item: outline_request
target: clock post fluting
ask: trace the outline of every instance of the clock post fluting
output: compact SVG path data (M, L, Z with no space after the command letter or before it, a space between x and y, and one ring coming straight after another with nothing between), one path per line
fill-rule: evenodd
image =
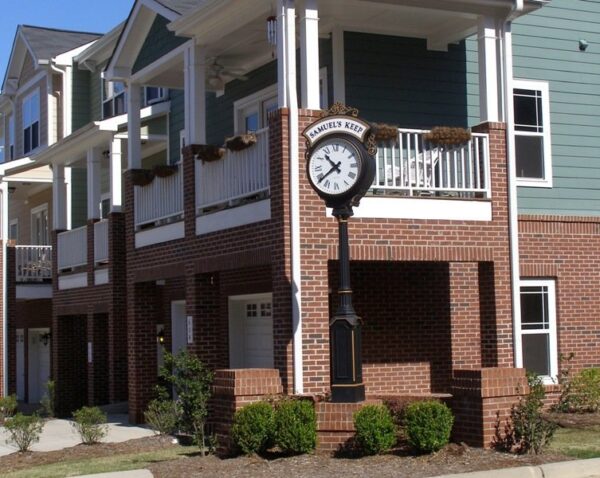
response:
M307 140L307 173L311 186L332 210L332 215L337 219L339 238L338 250L340 276L338 289L339 303L336 311L329 324L330 334L330 352L331 398L332 402L359 402L365 400L365 387L362 379L361 330L361 319L355 312L352 302L352 292L350 280L350 267L348 225L349 218L353 216L353 209L371 186L374 179L376 166L374 157L376 150L373 136L370 132L370 125L364 121L359 119L357 110L336 103L329 113L306 128L303 134Z

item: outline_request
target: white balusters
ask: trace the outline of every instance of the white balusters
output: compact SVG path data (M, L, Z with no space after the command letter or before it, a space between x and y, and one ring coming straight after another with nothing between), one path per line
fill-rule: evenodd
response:
M60 270L82 266L87 264L87 225L79 228L63 232L58 234L57 241L58 250L57 254L58 268Z
M108 224L109 224L107 219L102 219L104 220L99 221L94 224L94 260L95 264L108 261Z
M41 282L52 278L52 246L46 245L41 246L15 246L16 274L16 282Z

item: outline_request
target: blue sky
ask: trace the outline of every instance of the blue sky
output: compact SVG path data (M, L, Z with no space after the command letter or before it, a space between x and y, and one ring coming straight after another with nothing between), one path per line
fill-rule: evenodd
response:
M23 24L81 31L104 33L125 19L129 13L134 0L2 0L3 8L0 17L0 78L3 78L5 72L17 26Z

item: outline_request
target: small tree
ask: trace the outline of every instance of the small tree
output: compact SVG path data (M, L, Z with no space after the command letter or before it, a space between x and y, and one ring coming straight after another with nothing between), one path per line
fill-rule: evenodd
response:
M106 414L97 407L83 407L73 413L74 422L71 424L79 434L83 443L87 445L98 443L108 434L107 418Z
M20 452L27 452L32 444L38 442L43 429L44 424L40 417L36 415L27 416L17 412L15 416L7 420L4 425L9 434L9 438L6 439L6 443L14 443L18 448Z
M4 423L6 419L13 416L17 412L18 403L16 395L9 395L4 397L0 397L0 424Z
M204 456L205 434L204 430L208 411L208 403L211 393L210 387L213 379L213 374L197 357L186 350L182 350L175 355L165 352L164 363L159 372L159 378L165 382L172 385L174 391L177 395L177 404L180 413L179 428L181 432L191 434L195 444L200 447L202 455Z

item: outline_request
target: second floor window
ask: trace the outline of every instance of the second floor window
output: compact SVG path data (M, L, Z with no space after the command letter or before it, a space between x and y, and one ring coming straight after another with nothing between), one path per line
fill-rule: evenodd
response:
M160 102L165 100L167 95L167 90L163 88L159 87L152 87L148 86L144 88L144 104L147 106Z
M126 112L126 103L125 86L123 82L110 82L103 79L103 119L109 118L123 114Z
M34 150L39 146L40 130L40 97L39 90L37 90L24 99L22 105L23 131L23 153L26 154Z

